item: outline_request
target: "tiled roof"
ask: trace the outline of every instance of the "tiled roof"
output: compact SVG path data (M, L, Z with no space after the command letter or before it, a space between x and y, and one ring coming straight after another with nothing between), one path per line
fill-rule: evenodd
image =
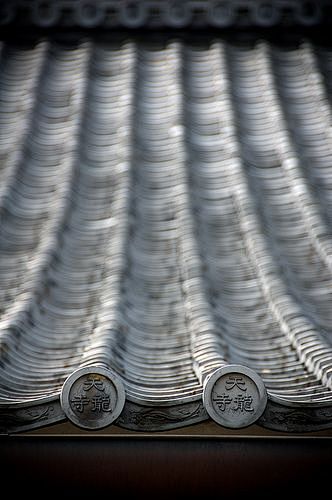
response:
M138 430L168 429L214 418L221 424L233 398L234 426L241 426L240 411L249 419L254 398L261 407L256 421L266 427L293 431L332 427L332 114L332 48L309 38L276 42L263 37L199 36L193 38L120 35L109 37L82 36L76 40L46 36L28 44L10 40L2 41L0 64L0 147L1 169L0 200L0 420L5 433L33 428L70 418L76 423L82 413L82 384L105 382L96 392L93 411L108 413L110 400L122 399L115 416L117 425ZM230 397L230 384L238 390Z
M205 28L212 29L246 27L272 28L301 26L305 28L314 26L331 25L332 9L331 0L191 0L10 0L2 0L0 7L0 26L5 27L22 26L20 27L33 26L37 28L50 28L57 27L110 29L151 29Z

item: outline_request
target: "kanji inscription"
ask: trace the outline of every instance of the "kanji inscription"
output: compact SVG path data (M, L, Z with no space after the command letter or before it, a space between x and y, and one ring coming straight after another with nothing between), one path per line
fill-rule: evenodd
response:
M261 415L265 408L267 400L267 396L264 384L258 374L249 368L238 365L227 365L215 371L208 379L204 388L203 399L205 407L210 416L218 423L226 427L237 428L245 427L256 421Z
M80 427L91 429L98 429L111 424L120 414L123 408L125 399L125 392L121 381L112 371L105 368L96 366L98 367L87 367L76 370L65 382L61 394L61 404L66 415L72 422Z

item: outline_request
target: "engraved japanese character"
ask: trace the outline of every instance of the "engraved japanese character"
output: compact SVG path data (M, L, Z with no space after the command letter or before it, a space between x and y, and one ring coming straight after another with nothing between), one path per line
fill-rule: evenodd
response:
M110 406L110 397L108 396L96 396L91 399L93 405L92 410L93 411L104 412L108 412L112 411L111 407Z
M90 400L84 395L78 395L80 396L76 396L72 399L70 401L71 406L75 408L78 412L82 413L84 411L84 407L88 404Z
M232 398L228 397L230 396L225 394L220 395L218 394L213 400L216 404L220 411L224 411L227 409L227 405L228 405L232 402Z
M244 391L248 390L247 389L245 386L245 382L241 376L232 376L230 375L226 381L226 390L230 390L236 387L241 390Z
M253 396L244 396L241 394L237 395L239 396L234 397L234 401L233 399L235 405L232 409L236 411L244 412L245 411L250 412L255 410L251 406L253 402L252 397Z
M84 381L83 391L89 391L90 389L94 387L96 389L100 391L104 391L105 390L103 381L98 378L91 377Z

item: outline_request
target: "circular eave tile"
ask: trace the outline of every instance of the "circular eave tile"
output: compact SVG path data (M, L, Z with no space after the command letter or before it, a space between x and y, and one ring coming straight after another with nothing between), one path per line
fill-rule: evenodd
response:
M203 401L206 411L212 419L223 427L232 428L241 428L249 426L259 419L265 409L267 402L267 394L265 386L260 376L254 371L246 366L231 364L219 368L208 377L204 385L203 396Z
M125 391L123 383L117 375L109 369L99 366L89 366L80 368L74 371L64 382L60 396L60 401L63 411L71 422L77 426L85 429L96 430L107 427L115 421L121 413L125 402Z

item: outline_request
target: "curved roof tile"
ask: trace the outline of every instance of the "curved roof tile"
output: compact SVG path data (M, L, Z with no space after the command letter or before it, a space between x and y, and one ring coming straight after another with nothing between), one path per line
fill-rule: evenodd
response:
M238 39L214 35L189 39L173 34L160 39L127 34L107 38L84 35L74 43L46 36L29 45L3 40L0 58L0 146L1 168L0 205L0 421L5 432L36 428L68 417L70 404L82 418L90 388L94 390L92 416L110 411L109 405L117 390L126 394L117 424L139 430L167 429L205 420L219 412L216 420L223 425L223 417L233 404L232 426L249 425L252 411L262 404L255 420L271 429L310 430L332 426L332 238L331 116L332 48L303 37L293 43L276 43L263 37ZM110 369L110 380L97 377L100 369ZM85 375L68 388L73 373ZM112 372L118 382L112 386Z

